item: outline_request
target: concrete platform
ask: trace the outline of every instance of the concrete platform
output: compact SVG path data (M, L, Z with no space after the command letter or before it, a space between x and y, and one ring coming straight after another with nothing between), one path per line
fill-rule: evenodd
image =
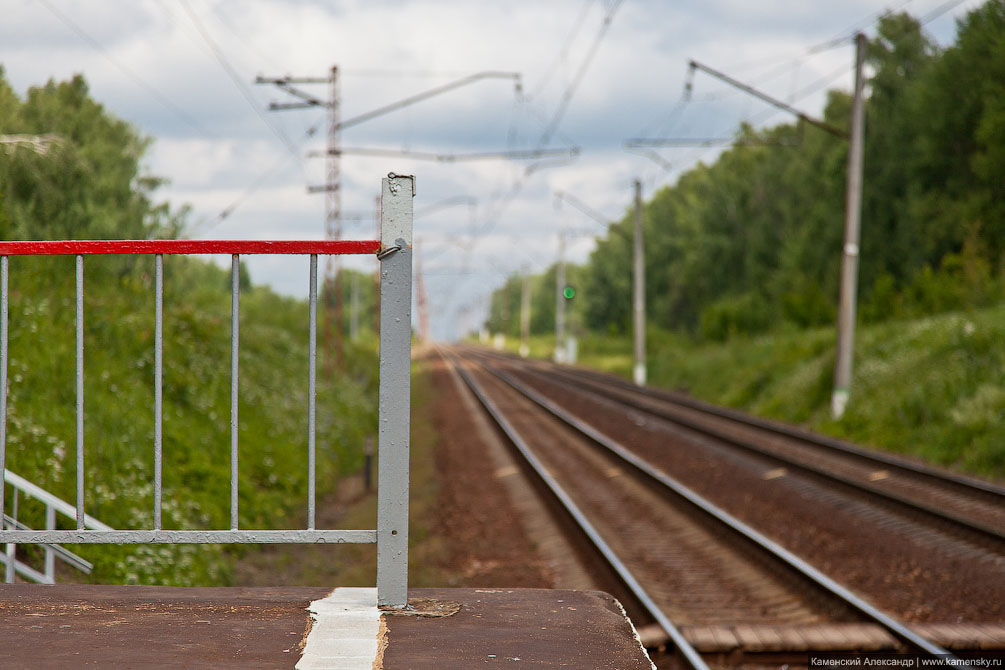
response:
M385 616L389 643L383 655L385 668L389 670L448 670L487 666L499 666L516 670L523 668L552 668L650 670L653 666L635 635L634 630L615 599L604 592L533 589L499 590L416 589L410 595L442 602L459 602L460 610L451 617Z
M0 587L0 668L72 667L159 668L295 668L305 647L324 650L323 626L309 615L308 608L331 593L329 588L190 588L13 584ZM409 594L416 604L416 614L382 616L377 637L378 664L365 665L390 670L448 669L487 666L641 670L653 667L616 601L607 594L589 591L469 589L414 589ZM315 652L311 667L357 667L343 662L325 661L320 666ZM355 640L340 646L351 648Z

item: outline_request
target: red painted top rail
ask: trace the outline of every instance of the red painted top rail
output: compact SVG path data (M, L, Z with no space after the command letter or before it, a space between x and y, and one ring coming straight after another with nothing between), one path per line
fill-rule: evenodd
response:
M295 241L279 240L74 240L70 241L58 240L54 241L0 241L0 255L90 255L113 254L294 254L340 255L377 253L381 245L378 240Z

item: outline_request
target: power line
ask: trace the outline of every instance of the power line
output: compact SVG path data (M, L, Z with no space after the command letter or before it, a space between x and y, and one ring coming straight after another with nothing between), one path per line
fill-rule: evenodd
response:
M808 48L806 53L811 54L819 53L834 48L850 44L858 33L863 31L877 20L891 15L901 10L915 0L903 0L895 7L887 8L870 14L839 33L832 39Z
M232 34L237 38L249 53L253 53L262 63L269 66L270 68L274 66L274 60L262 51L259 46L244 37L234 26L229 19L222 12L219 8L221 3L218 3L210 5L210 10L216 18L218 23L226 28Z
M538 147L542 148L547 145L553 133L557 128L563 117L572 98L595 55L598 51L600 45L611 26L614 15L623 3L623 0L615 0L612 6L607 12L604 18L600 29L575 75L563 94L562 98L551 122L545 130L538 142Z
M101 54L128 78L154 98L159 103L203 136L207 138L218 139L218 135L208 130L192 117L153 87L142 77L128 68L113 56L105 47L65 14L61 12L48 0L35 0L38 2L76 34Z
M793 103L811 95L831 84L834 80L848 73L849 69L846 64L834 69L834 70L804 87L794 94L791 99Z
M549 122L544 113L541 109L537 107L535 101L524 98L524 108L534 116L540 122L542 126L546 126ZM575 145L575 141L567 135L556 129L551 133L563 143L569 146Z
M468 75L471 71L449 70L411 70L376 68L344 68L340 67L340 73L349 76L374 77L399 78L440 78L447 77L456 78Z
M580 149L576 146L569 150L556 149L518 150L453 154L392 149L380 147L340 147L333 152L337 155L356 155L382 157L399 157L446 163L489 160L525 160L557 156L568 157L578 155ZM330 151L313 151L308 153L308 157L320 157L334 153Z
M559 65L567 58L569 49L585 22L589 7L593 2L593 0L584 0L581 10L572 28L555 59L546 70L545 75L528 98L535 98L541 93L557 70Z
M215 58L256 114L286 147L291 154L297 154L297 148L283 130L270 122L242 78L230 63L219 47L212 38L186 0L180 0L180 5L212 52Z
M604 16L601 27L588 50L573 79L567 87L556 111L537 144L536 150L546 147L551 138L555 134L573 96L611 25L614 16L624 0L615 0ZM528 167L523 176L514 181L508 192L498 197L493 197L489 207L489 213L484 224L474 234L483 235L495 228L502 213L522 191L525 181L535 169L533 165ZM521 252L536 263L538 260L521 247ZM472 241L472 248L478 244L477 238Z
M278 161L265 171L260 174L241 194L218 214L214 222L210 224L199 232L205 233L219 225L227 218L241 205L257 192L265 183L281 171L292 159L298 155L300 150L306 142L314 136L322 121L321 119L306 131L295 153L284 153Z
M927 24L963 3L966 0L950 0L932 10L921 18L919 21L922 26Z
M469 75L444 85L426 91L342 121L338 125L339 130L354 126L374 118L420 102L435 96L486 78L506 78L513 79L518 87L520 83L520 73L493 71L486 71ZM262 83L262 77L258 81Z
M574 77L566 89L552 119L548 123L537 144L537 149L545 148L551 138L555 134L573 96L609 29L615 14L624 0L615 0L605 15L600 30L589 48ZM473 234L481 236L488 233L498 225L499 218L512 202L522 191L526 180L541 164L536 164L528 167L523 176L514 182L507 193L492 199L485 224ZM520 249L524 254L536 262L538 260L530 256L525 249ZM478 238L472 240L472 248L478 244Z
M890 15L901 10L915 0L901 0L898 5L873 12L853 23L847 28L836 33L834 37L808 47L790 55L782 56L770 56L765 58L750 60L725 66L724 69L736 72L740 72L758 67L779 65L782 69L796 63L801 64L806 61L808 56L813 56L840 47L851 44L856 34L864 30L877 19Z
M558 127L576 90L598 50L623 0L614 0L612 6L607 10L601 27L588 50L573 79L567 87L552 118L547 124L535 149L543 149L554 135L558 134ZM528 167L522 176L515 180L507 192L501 195L495 195L491 198L485 222L480 228L472 233L471 249L478 245L479 238L496 227L502 214L522 191L526 180L541 164L536 164ZM563 46L558 58L560 63L564 51L578 31L578 26L567 40L567 44ZM536 263L539 259L534 258L522 247L521 252ZM538 111L528 103L527 108L532 112Z

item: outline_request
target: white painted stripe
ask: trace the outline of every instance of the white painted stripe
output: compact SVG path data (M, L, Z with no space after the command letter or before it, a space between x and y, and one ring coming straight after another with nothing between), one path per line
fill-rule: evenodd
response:
M339 587L325 598L312 602L308 609L314 621L302 656L296 665L296 670L371 670L378 651L378 642L381 614L377 607L376 588Z

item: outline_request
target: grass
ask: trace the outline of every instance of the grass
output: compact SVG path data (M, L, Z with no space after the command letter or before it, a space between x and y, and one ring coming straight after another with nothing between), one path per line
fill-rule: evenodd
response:
M830 418L830 397L833 378L835 333L833 328L783 332L751 338L737 338L724 343L699 343L667 333L650 332L647 342L650 384L687 391L697 398L802 425L812 429L885 450L916 456L937 464L970 473L1000 479L1005 471L1005 332L1005 303L991 308L861 326L856 335L854 385L846 414L839 422ZM632 358L630 339L588 336L580 341L579 363L630 378ZM554 338L538 337L531 344L532 356L551 356ZM507 346L514 351L518 343L510 342Z
M153 520L154 345L153 258L95 258L87 260L85 271L85 415L84 422L86 512L116 528L151 528ZM187 256L165 258L163 425L164 528L229 528L230 418L230 273ZM305 302L280 296L263 287L245 286L241 296L239 382L239 499L241 528L281 527L291 519L306 520L308 308ZM73 258L14 258L11 263L9 420L7 467L68 501L75 500L76 450ZM376 430L376 351L363 346L347 355L348 369L336 381L319 374L317 438L319 496L329 490L338 475L360 468L364 439ZM177 585L228 584L234 565L217 546L179 545L175 546L80 546L77 550L97 566L89 580L104 583L151 583ZM19 517L36 528L43 523L40 506L23 503ZM13 503L8 486L7 509Z

